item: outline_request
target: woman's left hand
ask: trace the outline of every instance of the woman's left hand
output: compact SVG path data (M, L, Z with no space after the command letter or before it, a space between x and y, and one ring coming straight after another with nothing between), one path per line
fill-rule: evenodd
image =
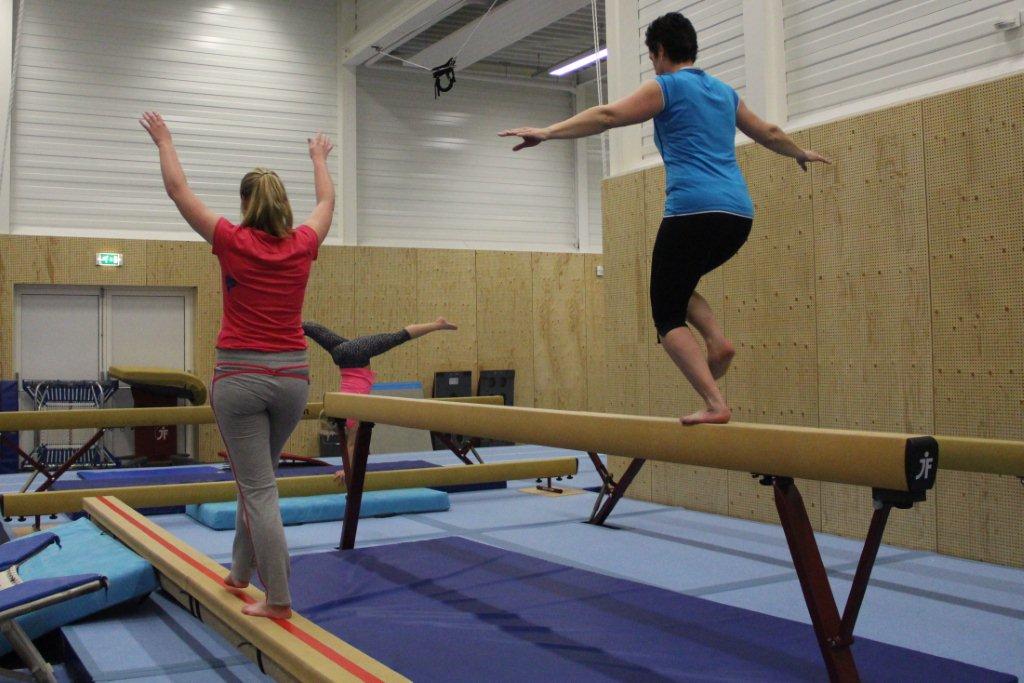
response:
M165 144L171 144L172 140L170 131L160 114L153 112L145 112L140 120L140 123L150 135L154 143L158 145Z
M524 127L506 130L498 134L501 137L520 137L524 140L514 147L512 151L519 151L523 149L536 146L549 138L549 132L545 129Z

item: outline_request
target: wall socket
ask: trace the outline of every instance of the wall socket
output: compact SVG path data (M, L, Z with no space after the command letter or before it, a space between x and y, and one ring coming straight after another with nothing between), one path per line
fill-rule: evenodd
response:
M604 266L602 265L597 265L596 268L596 276L601 279L604 275Z
M1004 31L1008 31L1021 28L1024 21L1024 11L1019 11L1015 14L1008 14L998 18L994 25L997 30Z

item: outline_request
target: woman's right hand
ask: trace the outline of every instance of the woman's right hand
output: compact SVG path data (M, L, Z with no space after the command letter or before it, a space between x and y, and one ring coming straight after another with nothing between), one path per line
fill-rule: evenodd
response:
M333 144L328 136L322 133L318 133L314 138L308 138L309 152L311 159L315 161L320 160L326 160L328 156L333 149Z

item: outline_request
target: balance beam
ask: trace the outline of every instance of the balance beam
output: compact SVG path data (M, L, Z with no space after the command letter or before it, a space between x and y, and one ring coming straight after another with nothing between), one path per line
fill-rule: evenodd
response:
M1014 476L1024 479L1024 442L966 437L936 436L942 456L942 469L986 474Z
M601 525L646 460L759 473L761 483L772 487L779 516L829 676L834 681L859 681L852 650L853 631L892 507L908 508L923 500L935 481L939 450L936 440L928 436L736 423L682 427L676 419L408 400L400 398L329 393L325 397L325 415L331 418L349 417L360 421L353 466L347 473L349 490L341 544L342 550L354 547L365 465L374 423L379 423L587 451L605 482L590 520ZM844 612L840 615L805 506L793 478L804 478L872 487L875 510ZM599 460L597 453L625 456L634 459L617 483Z
M389 397L327 393L323 401L326 416L490 438L634 458L859 485L895 491L921 491L930 489L934 480L937 451L935 440L927 436L737 423L682 427L676 419L485 405L460 404Z
M92 520L153 565L159 576L161 586L193 614L222 634L236 647L278 681L406 681L406 678L298 614L287 620L248 617L242 614L241 606L265 599L263 593L251 586L239 594L228 592L224 583L228 571L209 557L186 544L138 513L116 497L94 497L84 501L84 508Z
M25 493L11 493L0 496L0 506L5 516L33 516L80 512L88 498L116 497L133 508L160 507L236 500L237 490L234 481L146 486L104 487ZM488 483L498 481L574 475L578 470L578 460L572 457L564 457L471 465L372 472L366 475L365 490L386 490ZM281 477L277 480L280 497L295 497L346 493L346 486L331 475Z

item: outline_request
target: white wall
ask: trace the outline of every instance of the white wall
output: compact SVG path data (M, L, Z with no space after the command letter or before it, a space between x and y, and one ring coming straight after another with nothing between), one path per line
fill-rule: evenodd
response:
M1021 55L1024 50L1024 37L1021 29L1005 33L995 28L994 23L1002 17L1016 17L1024 5L1020 0L863 0L859 2L823 2L819 0L783 0L788 108L793 118L882 93L895 92L907 87Z
M176 239L194 238L163 191L155 149L136 120L142 110L158 109L170 123L182 161L194 189L216 211L238 218L238 181L252 166L265 165L282 174L299 221L314 205L311 172L305 140L316 129L332 133L337 123L337 26L334 0L246 0L242 2L135 0L33 0L26 4L18 69L13 145L12 233Z
M607 0L609 97L614 100L631 93L649 73L649 67L635 56L644 54L642 35L647 22L665 11L681 11L695 22L701 49L697 64L734 85L754 108L790 129L807 127L990 80L1024 70L1024 27L1004 32L993 26L998 20L1020 18L1024 0ZM659 163L645 126L615 131L609 140L612 175Z
M356 31L365 28L397 8L402 5L404 0L356 0L355 4L356 20Z
M646 30L651 21L667 12L681 12L693 23L698 35L699 52L696 65L732 86L742 95L745 87L745 49L743 35L743 0L638 0L635 22L638 39L639 82L655 77L644 40ZM644 162L661 161L654 142L653 123L647 122L640 127L641 156Z
M365 69L358 72L358 120L358 241L360 245L452 248L574 251L578 236L574 146L566 142L553 142L513 154L514 141L497 137L498 130L519 125L546 125L573 115L573 98L569 92L460 78L452 91L435 100L431 75L411 70Z
M586 251L598 253L602 251L603 232L601 195L603 178L608 174L607 153L608 134L598 136L591 136L581 142L585 179L585 192L582 196L586 206L587 240ZM591 81L577 88L577 109L580 111L598 104L597 81ZM607 85L605 84L602 92L607 93Z

